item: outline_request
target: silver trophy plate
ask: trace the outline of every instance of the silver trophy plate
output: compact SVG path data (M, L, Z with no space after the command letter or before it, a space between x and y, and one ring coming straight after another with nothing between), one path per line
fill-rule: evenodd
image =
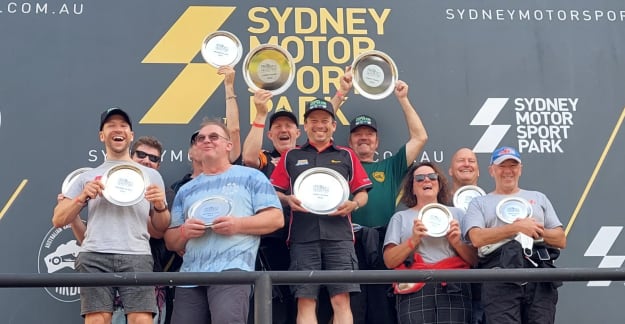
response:
M187 216L189 218L195 218L203 221L206 227L208 228L212 227L214 219L221 216L227 216L231 215L233 207L231 201L225 198L216 196L202 199L194 203L189 209Z
M243 67L243 76L248 86L253 92L262 89L270 91L274 96L282 93L287 90L294 80L295 74L295 66L294 61L290 53L286 50L279 46L270 44L262 44L257 47L248 53L244 60Z
M293 194L301 201L301 205L312 213L322 215L329 214L336 211L338 207L344 203L349 198L349 185L343 176L336 171L328 168L316 167L307 170L300 174L295 181L293 189Z
M450 227L450 223L453 218L451 211L445 206L441 204L437 203L431 203L426 205L419 211L418 218L424 225L427 229L427 234L432 237L441 237L446 235Z
M393 60L386 54L380 51L374 50L364 52L355 58L352 64L353 84L357 91L363 96L369 99L377 100L385 98L393 92L398 78L398 70Z
M136 204L141 201L144 197L146 187L149 185L149 181L141 170L141 169L135 166L122 164L111 167L100 179L104 185L104 189L102 192L103 197L113 204L120 206L130 206Z
M485 192L480 187L472 185L468 185L459 188L453 195L453 203L454 207L460 208L466 211L468 208L470 202L473 198L485 195Z
M87 171L92 170L92 168L88 167L84 167L75 170L68 174L64 180L62 184L61 193L65 196L66 196L69 189L78 178L79 175Z
M520 197L510 197L502 200L497 204L496 209L496 213L498 218L505 223L509 224L513 223L516 219L525 218L531 216L533 212L532 207L527 200Z
M240 60L242 56L243 50L242 44L238 38L232 33L225 31L215 31L204 38L201 49L201 54L204 60L209 64L217 68L224 66L235 66Z

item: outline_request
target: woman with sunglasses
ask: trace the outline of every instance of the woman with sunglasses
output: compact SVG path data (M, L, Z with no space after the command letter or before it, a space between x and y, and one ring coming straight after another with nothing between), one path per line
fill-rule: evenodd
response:
M395 213L389 223L384 243L384 263L390 269L457 269L468 268L477 261L476 250L462 240L460 225L464 212L460 208L447 207L453 217L449 224L447 232L440 235L429 235L425 224L418 219L419 211L425 206L432 203L449 205L450 199L446 177L434 163L424 162L411 166L402 182L401 200L409 209ZM415 283L413 284L395 284L396 304L399 323L471 323L471 295L469 283Z

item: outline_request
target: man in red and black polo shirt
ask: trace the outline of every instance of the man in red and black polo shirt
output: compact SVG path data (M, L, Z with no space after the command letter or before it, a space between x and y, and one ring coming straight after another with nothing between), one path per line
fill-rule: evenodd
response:
M332 137L336 129L336 123L333 109L330 102L322 99L316 99L307 103L304 118L304 129L309 140L300 147L289 150L282 156L271 177L271 181L276 189L283 204L288 204L291 208L289 235L291 263L290 270L357 270L357 262L353 242L354 237L351 221L351 212L366 204L368 197L367 193L372 184L357 157L351 149L334 145ZM352 198L338 207L337 211L327 215L313 214L301 206L301 202L293 195L287 195L298 176L305 171L315 167L324 167L336 171L348 181ZM358 284L336 284L327 286L334 314L333 323L352 323L349 293L360 291ZM297 285L292 287L298 306L297 323L317 323L315 311L319 285Z

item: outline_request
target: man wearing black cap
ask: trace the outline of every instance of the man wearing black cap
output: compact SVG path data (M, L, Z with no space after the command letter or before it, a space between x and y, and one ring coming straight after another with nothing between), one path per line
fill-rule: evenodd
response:
M249 133L243 145L243 161L244 165L261 170L269 178L282 154L288 150L296 146L296 142L300 135L296 116L290 111L283 109L276 110L269 119L269 128L267 133L267 137L271 142L273 146L273 150L269 151L262 150L263 138L263 133L268 113L268 102L272 96L272 92L262 89L255 91L254 98L254 102L256 110L256 115Z
M86 235L81 245L82 249L76 260L76 269L83 273L130 272L151 272L153 262L149 244L149 236L146 224L149 220L156 231L165 231L169 225L170 215L167 207L163 180L158 172L133 161L130 155L129 148L134 136L131 121L127 113L118 108L111 108L101 113L99 139L104 143L106 152L106 161L99 166L83 173L73 182L55 207L52 221L55 227L61 227L73 222L83 208L88 205L88 223ZM154 287L147 286L141 287L82 287L81 292L81 313L85 318L85 323L110 322L114 306L113 301L115 294L119 294L124 305L129 323L152 323L152 317L156 310ZM143 175L148 178L149 184L145 190L144 198L135 204L128 206L122 203L114 204L102 195L106 185L100 180L110 169L121 165L129 165L140 170Z
M372 184L355 154L351 149L335 145L332 139L336 126L334 111L330 102L322 99L316 99L307 103L304 118L304 128L309 140L299 148L294 148L283 154L271 177L272 182L282 202L288 204L292 209L289 236L291 263L290 270L353 270L358 268L353 243L354 238L350 215L354 210L367 204L367 192ZM315 214L304 208L301 202L295 195L289 194L294 182L303 172L316 167L328 168L339 173L348 183L352 198L339 205L336 211L328 214ZM357 284L326 285L334 313L333 323L352 323L353 319L350 307L349 293L360 291ZM315 312L320 285L297 285L292 287L298 306L297 323L317 323Z
M359 115L350 121L349 146L357 155L373 184L367 205L353 213L353 221L360 225L377 229L379 233L379 241L383 243L387 224L395 211L402 180L407 170L413 163L427 142L428 136L422 121L412 105L408 97L408 86L404 81L398 80L394 92L402 110L409 134L409 140L392 156L384 159L378 155L379 139L378 126L376 121L373 117L366 115ZM355 318L370 323L377 323L394 316L393 307L386 308L378 307L372 309L367 305L380 305L387 299L385 292L387 285L364 285L360 295L353 295L352 306ZM352 73L348 66L340 82L340 87L332 102L342 102L352 87ZM380 243L378 253L380 262L372 269L384 269ZM365 251L364 255L370 255L370 251Z
M463 221L463 235L478 249L479 261L478 268L554 268L554 260L559 256L560 250L566 247L566 237L561 223L549 199L542 192L520 189L519 180L523 170L520 153L513 147L503 146L492 153L489 173L495 180L495 190L483 196L475 197L470 203ZM481 300L488 323L538 323L551 324L555 322L556 305L558 298L557 289L561 282L486 282L482 283ZM524 246L524 237L530 239L530 247ZM509 216L517 219L506 219L506 210L511 211Z
M262 149L265 123L268 113L268 102L273 94L267 90L259 89L254 94L254 102L256 110L256 115L249 133L243 145L243 165L261 170L269 178L282 155L290 149L296 147L296 142L300 135L296 116L291 112L285 109L277 109L269 118L269 127L266 135L274 148L270 151ZM288 205L283 205L283 213L286 226L272 233L262 236L258 254L258 260L256 270L266 270L279 271L288 270L290 260L288 248L286 244L290 214L290 209ZM294 323L296 311L292 294L286 286L273 286L273 323Z

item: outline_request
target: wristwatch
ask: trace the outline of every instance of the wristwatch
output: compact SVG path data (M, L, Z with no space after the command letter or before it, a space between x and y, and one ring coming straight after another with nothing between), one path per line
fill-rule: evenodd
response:
M168 205L166 201L163 201L164 205L164 207L165 208L161 209L156 208L156 206L153 207L154 211L157 211L155 212L161 213L167 211L168 207Z

